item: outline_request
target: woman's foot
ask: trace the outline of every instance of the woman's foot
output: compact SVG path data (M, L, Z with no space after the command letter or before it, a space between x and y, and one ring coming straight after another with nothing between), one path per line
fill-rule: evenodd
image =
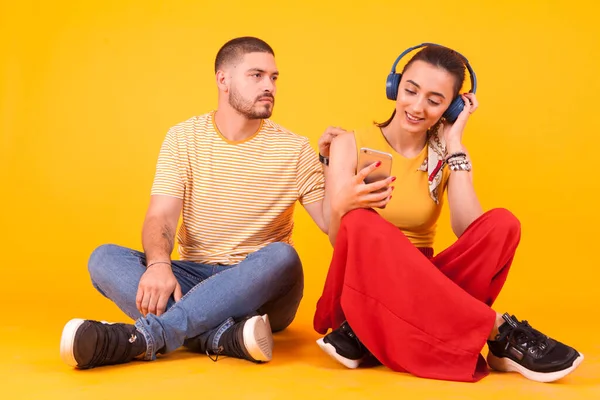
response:
M527 321L519 321L515 316L511 316L505 313L502 317L504 321L498 328L498 333L493 340L488 340L489 351L487 359L489 366L495 370L505 372L518 372L529 379L540 382L551 382L562 378L572 372L583 360L583 355L574 349L545 335L531 327Z
M364 359L369 355L368 351L360 341L346 321L337 329L334 330L321 339L317 340L317 343L321 348L324 351L337 361L349 368L357 368Z

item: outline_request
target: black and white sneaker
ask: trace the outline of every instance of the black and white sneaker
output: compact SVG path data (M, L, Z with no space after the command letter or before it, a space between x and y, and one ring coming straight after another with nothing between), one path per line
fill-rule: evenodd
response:
M367 358L369 353L365 346L360 341L351 328L346 320L340 327L332 331L322 338L317 340L317 343L323 351L348 368L357 368L363 360Z
M272 332L268 317L266 314L261 316L257 315L238 322L233 325L223 333L219 340L217 351L207 352L208 356L217 355L212 361L217 361L219 356L223 355L243 359L257 363L269 362L272 358L273 342Z
M67 323L63 329L60 346L60 356L66 364L79 369L87 369L99 366L125 363L131 361L136 357L145 354L147 347L143 336L134 325L126 324L112 324L92 320L74 319Z
M541 382L551 382L562 378L572 372L583 360L583 355L574 349L545 335L531 327L527 321L520 321L515 317L504 313L503 318L506 322L499 327L499 333L493 341L488 340L489 352L487 359L489 366L495 370L505 372L518 372L530 380Z

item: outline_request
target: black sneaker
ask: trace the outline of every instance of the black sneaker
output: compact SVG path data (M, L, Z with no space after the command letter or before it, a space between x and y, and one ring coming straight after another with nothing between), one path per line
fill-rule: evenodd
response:
M60 348L61 357L66 364L79 369L87 369L99 366L125 363L131 361L136 357L145 354L147 347L143 336L134 325L126 324L112 324L90 320L74 319L65 324L62 334Z
M321 339L317 340L317 343L321 348L324 351L337 361L349 368L357 368L364 359L366 359L369 353L365 346L360 341L346 321L337 329L334 330Z
M212 361L217 361L219 356L223 355L243 359L257 363L266 362L272 360L273 339L271 327L267 315L260 316L258 315L243 320L234 324L222 334L219 340L218 348L212 352L206 352L210 357L212 353L217 356Z
M551 382L562 378L574 370L583 360L583 355L572 348L545 335L531 327L526 320L521 322L514 316L504 313L503 318L506 322L499 327L499 333L493 342L488 340L489 352L487 359L489 366L498 371L508 372L513 371L518 372L529 379L540 382Z

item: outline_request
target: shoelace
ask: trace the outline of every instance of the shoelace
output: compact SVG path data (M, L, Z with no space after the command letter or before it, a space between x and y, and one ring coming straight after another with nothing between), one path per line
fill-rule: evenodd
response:
M210 354L208 350L206 350L206 354L209 358L211 360L214 362L217 362L224 349L223 346L219 346L216 352L215 353L216 356L213 358L211 354Z
M132 343L130 339L136 334L129 332L126 328L119 324L108 325L98 322L94 324L94 328L105 332L103 332L98 334L99 337L105 337L101 344L101 348L96 353L90 363L92 365L98 365L107 361L108 360L113 363L117 363L128 359L131 348L129 345L124 345L124 343ZM123 335L128 339L120 344L120 335ZM122 351L122 354L116 354L119 349Z
M506 347L507 349L511 342L515 342L520 345L527 345L526 348L536 348L543 352L548 348L548 339L549 338L529 325L528 321L525 320L520 322L516 321L518 325L517 327L513 327L498 335L497 341L502 341L508 337Z

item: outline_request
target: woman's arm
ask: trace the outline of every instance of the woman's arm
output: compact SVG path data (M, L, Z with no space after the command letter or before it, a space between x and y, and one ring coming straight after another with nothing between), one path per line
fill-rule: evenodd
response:
M448 183L448 199L450 211L451 224L453 231L457 237L460 237L470 224L476 219L484 213L474 188L473 182L472 171L460 170L455 171L451 171ZM446 144L447 155L450 156L457 153L466 153L466 159L470 162L468 154L462 143L462 137L465 126L470 114L474 112L478 106L477 99L473 93L467 93L463 98L465 105L463 110L453 125L444 126L444 137Z
M482 208L474 188L473 182L472 171L457 170L459 171L451 171L448 183L448 198L452 230L459 238L462 234L473 221L483 214ZM467 153L464 148L456 146L448 147L448 154L459 152Z
M328 216L329 229L328 233L331 244L334 245L340 226L342 217L351 210L359 208L373 208L385 206L391 197L393 187L389 186L395 178L391 177L374 183L364 184L364 178L379 166L376 162L355 174L357 162L355 137L351 134L344 134L336 137L331 143L329 167L327 167L325 188L328 201L327 210L324 214ZM372 193L381 189L387 189L379 193Z
M341 220L346 211L344 205L343 199L335 195L340 193L342 187L349 184L354 174L357 162L356 160L355 139L353 134L345 134L337 137L333 140L330 148L329 165L325 174L325 196L326 200L325 211L326 221L327 219L329 224L328 232L330 243L334 246ZM332 203L335 199L335 209Z

